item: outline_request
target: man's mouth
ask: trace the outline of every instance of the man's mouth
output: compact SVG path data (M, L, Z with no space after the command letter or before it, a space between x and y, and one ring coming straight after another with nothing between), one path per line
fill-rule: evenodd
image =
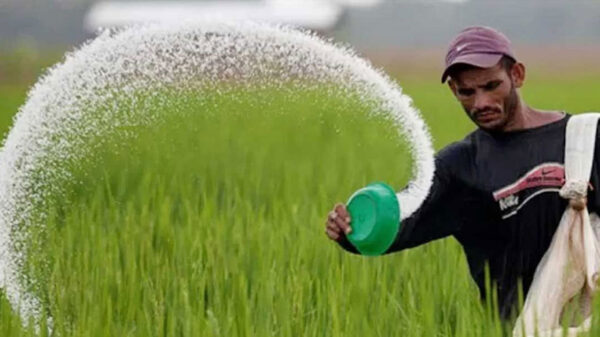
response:
M476 120L483 123L488 122L497 118L499 114L499 112L495 111L484 111L486 112L481 112L476 114Z

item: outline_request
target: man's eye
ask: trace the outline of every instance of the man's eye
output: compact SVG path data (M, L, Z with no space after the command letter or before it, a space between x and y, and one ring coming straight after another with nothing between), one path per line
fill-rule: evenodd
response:
M497 88L500 84L502 82L490 82L492 83L488 83L485 87L486 90L493 90Z
M474 90L472 89L458 89L458 93L462 96L469 96L473 94L474 92Z

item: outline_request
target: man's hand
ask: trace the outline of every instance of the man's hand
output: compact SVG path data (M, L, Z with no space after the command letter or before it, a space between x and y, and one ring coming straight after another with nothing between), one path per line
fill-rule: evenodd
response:
M338 241L346 235L352 233L352 228L350 227L350 223L351 219L349 214L346 209L345 204L339 203L335 205L333 210L329 212L326 224L326 234L331 240Z

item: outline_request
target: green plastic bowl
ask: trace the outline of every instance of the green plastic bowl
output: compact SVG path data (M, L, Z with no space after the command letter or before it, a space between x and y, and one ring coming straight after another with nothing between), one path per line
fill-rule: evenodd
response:
M368 185L354 193L349 199L347 207L351 217L351 223L352 231L347 237L349 241L353 244L362 255L375 256L381 255L387 251L392 244L400 228L400 211L398 201L394 190L386 184L381 182L377 182Z

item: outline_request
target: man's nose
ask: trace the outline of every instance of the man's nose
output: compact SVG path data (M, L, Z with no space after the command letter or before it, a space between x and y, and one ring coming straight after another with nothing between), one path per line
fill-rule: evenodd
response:
M491 101L489 95L488 95L484 92L479 92L475 94L475 95L473 108L477 110L484 110L490 107L491 105Z

